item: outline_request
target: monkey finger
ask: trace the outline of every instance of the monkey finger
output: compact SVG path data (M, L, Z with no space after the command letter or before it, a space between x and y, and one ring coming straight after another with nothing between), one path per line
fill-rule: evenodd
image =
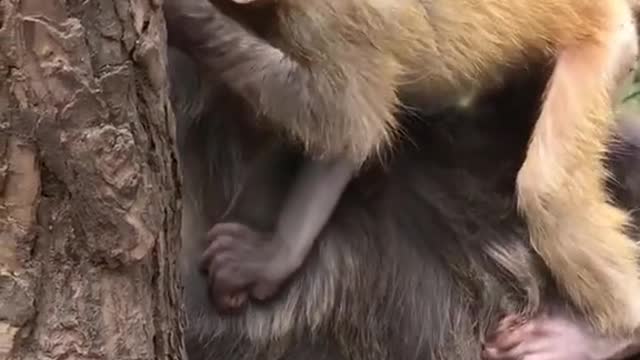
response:
M242 273L237 265L237 261L231 254L227 253L219 254L210 258L208 265L208 272L210 276L215 277L222 277L226 276L228 278L234 275L238 275L238 277Z
M213 239L220 236L225 235L237 238L245 235L246 233L251 231L248 227L239 223L228 222L224 223L225 222L214 225L207 233L208 238Z
M210 246L209 246L205 249L203 253L200 257L199 263L199 267L200 271L206 273L211 271L210 266L212 261L216 256L217 255L219 250L215 247Z
M208 264L210 262L218 255L224 252L229 249L233 246L237 246L235 239L229 236L221 236L210 244L202 255L201 260L202 261Z
M482 350L481 355L481 359L486 360L522 360L520 359L512 357L509 353L507 353L495 348L486 348Z
M510 315L505 316L500 322L495 332L498 333L498 332L509 331L514 328L519 327L526 322L526 321L522 316L514 314L510 314Z
M487 335L483 343L484 344L492 343L493 341L504 333L510 332L514 328L518 327L526 321L520 316L514 314L510 314L501 319L498 324L496 328Z
M537 359L546 359L550 360L557 359L574 358L571 353L574 349L563 350L558 348L558 340L557 336L551 336L538 332L538 327L535 320L511 331L516 335L507 340L505 335L500 339L502 347L497 346L490 344L483 350L483 356L487 359L495 360L502 359L510 359L519 360L524 359L528 360Z
M518 360L527 359L531 356L538 353L544 353L541 351L538 352L532 349L530 349L527 343L521 343L511 348L507 349L488 346L482 350L482 359L487 360Z
M488 333L483 343L484 344L492 343L493 341L503 333L509 331L513 328L519 325L522 321L518 315L510 314L501 319L498 324L496 328L492 331Z
M488 348L495 348L504 351L514 348L530 339L534 336L535 326L534 322L528 322L518 327L504 330L500 333L497 333L493 340L485 346Z

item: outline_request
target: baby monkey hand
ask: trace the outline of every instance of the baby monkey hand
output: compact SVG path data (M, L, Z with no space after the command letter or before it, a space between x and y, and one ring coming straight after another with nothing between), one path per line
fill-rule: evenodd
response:
M619 339L607 337L596 333L583 321L572 318L561 312L544 313L531 319L525 319L515 315L509 315L503 319L495 332L490 337L490 341L483 345L482 360L614 360L625 359L638 353L637 342L632 339Z
M258 232L243 224L229 222L216 224L207 234L207 238L209 245L202 257L201 269L208 276L209 292L213 303L217 310L224 313L233 312L241 309L247 304L249 296L259 300L266 300L274 295L283 283L295 270L294 262L286 259L286 249L282 249L281 242L275 240L271 234Z

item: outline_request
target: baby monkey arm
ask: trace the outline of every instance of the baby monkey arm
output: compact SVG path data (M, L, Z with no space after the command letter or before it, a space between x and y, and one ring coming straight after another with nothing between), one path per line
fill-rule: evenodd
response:
M234 311L245 305L249 295L262 300L272 297L282 285L303 263L322 229L328 221L356 168L352 163L342 160L306 160L286 198L283 208L279 216L273 236L257 232L244 225L236 223L219 223L207 234L210 244L204 255L204 265L209 278L212 299L217 308L223 311Z

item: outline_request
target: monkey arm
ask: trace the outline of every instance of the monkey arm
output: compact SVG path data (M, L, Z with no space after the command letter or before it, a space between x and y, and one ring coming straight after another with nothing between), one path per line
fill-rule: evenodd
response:
M274 239L278 244L279 252L286 268L296 268L300 266L306 257L319 233L328 221L347 185L352 178L356 168L352 163L344 160L330 161L319 160L305 162L290 191L278 219Z
M281 286L302 265L321 230L328 221L354 172L355 166L347 161L318 161L310 160L305 163L286 198L283 208L278 217L275 232L272 236L258 232L242 224L234 223L218 223L208 233L210 244L204 254L202 265L210 280L213 302L220 311L233 311L246 304L248 294L257 299L265 300L273 296Z
M344 37L327 28L328 24L282 24L294 28L303 28L305 39L288 39L288 35L282 35L282 42L301 42L305 50L296 49L280 50L248 30L235 20L222 13L206 0L165 0L164 7L168 28L173 29L175 45L190 53L208 71L218 74L232 90L247 101L256 111L303 145L312 156L336 158L345 157L360 164L390 142L398 125L393 114L397 103L395 88L397 75L401 70L393 58L373 46L366 44L345 43ZM302 16L290 16L292 22L308 21ZM317 55L305 56L302 51ZM304 65L297 61L301 58L305 59Z

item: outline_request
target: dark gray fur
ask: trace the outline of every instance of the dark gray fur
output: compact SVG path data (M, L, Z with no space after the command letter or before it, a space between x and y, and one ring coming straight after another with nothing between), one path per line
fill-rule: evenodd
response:
M204 247L204 233L214 224L223 220L239 221L259 229L272 230L283 200L302 161L299 150L280 144L278 136L255 126L256 117L245 102L221 84L207 78L206 86L200 85L195 63L172 48L168 56L174 108L177 115L180 159L184 177L183 270L188 318L187 341L190 360L291 359L407 360L416 359L479 359L481 337L505 312L534 311L542 304L559 299L526 238L525 228L517 215L514 198L514 180L522 159L544 79L540 74L487 97L471 113L449 110L419 122L407 115L403 121L411 138L404 141L383 166L366 170L350 185L303 268L275 300L263 305L251 304L245 313L232 317L220 317L210 305L204 276L197 271L197 260ZM628 127L611 160L617 181L612 187L621 203L631 208L640 206L640 127Z

